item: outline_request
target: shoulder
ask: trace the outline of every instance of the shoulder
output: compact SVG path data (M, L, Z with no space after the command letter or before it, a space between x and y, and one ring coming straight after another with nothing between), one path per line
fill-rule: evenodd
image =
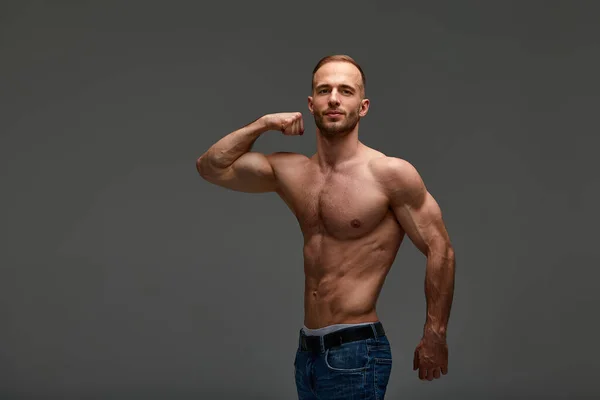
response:
M420 175L415 167L409 161L399 158L382 155L373 158L369 162L369 168L377 182L386 188L392 188L401 186L406 188L417 187L421 186L423 183Z
M292 152L278 151L279 152L274 152L267 155L268 159L279 160L289 160L287 159L293 160L308 159L308 157L303 154L299 153Z
M415 167L408 161L399 158L386 156L374 158L370 163L370 168L374 179L393 205L410 205L417 207L425 201L428 191L420 175Z
M296 164L309 161L309 158L303 154L291 152L274 152L266 156L269 161L275 166L283 164L286 165L291 163Z
M269 162L275 173L281 176L281 174L287 175L288 173L297 172L305 168L310 161L308 157L303 154L291 152L274 152L266 156Z

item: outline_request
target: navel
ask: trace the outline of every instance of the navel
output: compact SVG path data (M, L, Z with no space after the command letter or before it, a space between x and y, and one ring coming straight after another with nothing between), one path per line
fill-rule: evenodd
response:
M360 220L356 219L353 219L351 222L351 226L355 228L359 228L361 225L361 224Z

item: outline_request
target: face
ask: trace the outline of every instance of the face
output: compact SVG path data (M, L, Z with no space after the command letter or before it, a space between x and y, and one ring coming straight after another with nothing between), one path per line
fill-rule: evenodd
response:
M325 64L315 73L313 95L308 97L309 110L313 114L316 126L324 136L331 137L348 134L355 128L361 118L367 114L370 100L364 99L361 89L362 78L359 70L352 63L335 61Z

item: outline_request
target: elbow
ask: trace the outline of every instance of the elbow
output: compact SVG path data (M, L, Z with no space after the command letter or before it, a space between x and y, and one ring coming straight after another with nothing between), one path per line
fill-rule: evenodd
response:
M450 260L453 262L455 259L455 254L453 246L449 243L448 242L444 248L444 253L443 253L445 258Z
M205 153L196 160L196 169L198 173L203 179L207 179L209 175L209 169L207 157L206 153Z
M196 169L200 176L203 176L203 160L204 154L196 159Z
M201 178L211 183L217 183L223 180L225 176L227 169L221 168L215 165L213 159L208 157L210 157L207 152L196 160L196 169Z
M455 254L454 249L452 245L449 241L440 241L433 242L428 248L427 255L429 257L439 257L445 260L453 262L455 258Z

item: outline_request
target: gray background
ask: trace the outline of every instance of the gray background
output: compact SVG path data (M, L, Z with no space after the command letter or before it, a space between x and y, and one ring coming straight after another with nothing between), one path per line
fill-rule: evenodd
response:
M597 2L563 1L326 2L217 2L212 10L198 2L0 2L0 149L2 205L0 272L0 399L294 399L293 363L303 309L302 237L295 219L275 194L241 194L214 186L198 178L194 160L222 136L269 112L303 111L307 128L304 136L292 138L270 131L256 142L256 151L295 151L310 155L315 151L314 124L307 109L312 67L326 54L343 53L353 56L366 70L371 111L361 125L360 138L367 145L413 163L440 204L457 254L456 292L449 328L449 374L433 382L421 382L412 370L412 354L421 336L425 315L423 283L425 259L406 238L382 292L377 308L392 343L395 362L388 392L390 399L590 398L598 395L598 203L597 120L600 56Z

